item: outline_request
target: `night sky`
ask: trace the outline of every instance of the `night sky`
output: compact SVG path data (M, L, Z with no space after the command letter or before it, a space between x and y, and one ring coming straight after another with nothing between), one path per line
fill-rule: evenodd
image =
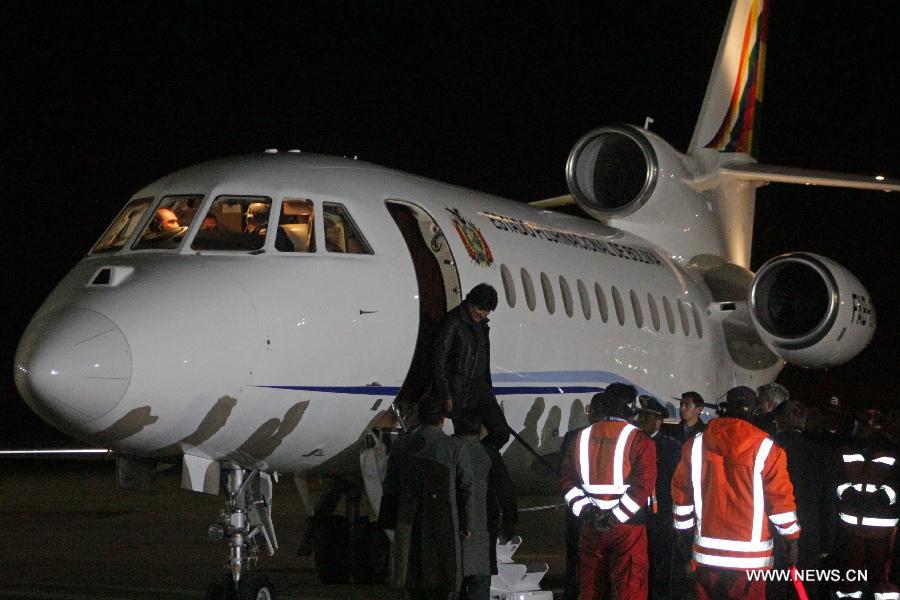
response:
M60 438L25 408L12 383L12 363L16 344L29 319L58 280L85 254L133 192L168 172L209 159L275 148L348 156L523 201L565 194L564 164L572 144L591 128L622 121L641 125L648 114L656 120L651 128L682 151L690 139L728 8L726 2L636 1L595 2L590 9L567 3L454 3L308 2L261 8L255 3L172 3L150 2L4 5L0 11L3 87L3 173L6 244L3 291L6 309L2 335L0 446ZM771 11L760 155L760 162L869 174L899 175L897 100L900 16L895 2L780 2ZM895 242L900 194L772 185L758 192L753 268L778 253L801 250L824 254L846 265L869 288L880 320L873 344L848 365L828 371L785 370L781 378L797 397L820 401L832 394L889 407L900 384Z

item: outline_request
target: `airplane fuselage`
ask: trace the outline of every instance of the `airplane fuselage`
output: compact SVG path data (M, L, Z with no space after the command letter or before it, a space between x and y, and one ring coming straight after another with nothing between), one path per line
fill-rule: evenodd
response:
M176 250L134 250L132 239L118 252L87 255L43 304L22 340L17 357L17 379L32 407L51 423L83 440L138 457L187 454L269 470L299 472L325 464L359 440L401 391L413 361L424 299L420 293L436 294L451 309L473 285L484 281L498 288L501 303L491 317L491 369L495 390L510 424L544 454L556 452L564 431L586 424L583 408L594 393L614 381L625 381L665 401L691 388L712 401L735 383L755 385L772 379L782 363L761 371L741 370L730 361L720 325L706 313L712 297L704 285L649 241L596 222L552 212L355 161L309 155L264 154L209 163L175 173L138 192L133 198L160 198L189 194L203 197L198 216L222 195L270 198L274 215L283 199L303 198L312 201L314 238L325 241L323 202L344 206L371 247L372 254L331 253L321 241L316 252L280 252L270 234L260 251L200 251L190 248L203 220L196 217ZM419 230L440 269L443 284L428 286L418 280L414 258L390 206L418 215Z

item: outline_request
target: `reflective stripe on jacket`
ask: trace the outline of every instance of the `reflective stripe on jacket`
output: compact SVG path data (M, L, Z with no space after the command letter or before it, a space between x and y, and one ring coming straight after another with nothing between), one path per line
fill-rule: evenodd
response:
M581 430L567 450L561 470L561 490L570 509L575 516L580 516L585 507L592 505L603 511L610 511L620 523L634 523L640 521L640 509L646 505L653 492L656 476L655 443L634 426L619 420L599 421Z
M879 448L875 447L870 449L845 449L839 457L841 465L838 483L835 491L838 502L839 519L855 533L864 537L877 538L890 536L898 523L898 500L896 461L892 451L888 447Z
M790 539L799 537L800 528L797 518L792 486L787 469L786 454L766 434L746 421L730 418L719 418L710 423L706 431L686 443L682 449L682 457L672 482L674 527L678 530L694 529L693 557L698 563L712 567L736 569L769 568L772 564L773 543L766 520L770 521L781 535Z

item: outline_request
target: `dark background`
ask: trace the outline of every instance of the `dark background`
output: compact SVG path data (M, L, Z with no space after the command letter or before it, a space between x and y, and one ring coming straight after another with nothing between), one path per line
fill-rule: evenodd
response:
M727 12L727 2L640 1L593 2L590 8L564 3L346 3L129 3L7 4L0 8L4 216L3 329L0 360L0 445L19 445L61 437L35 418L19 398L11 378L14 348L31 315L58 281L93 244L131 194L158 177L188 165L223 156L279 148L349 156L524 201L566 194L563 168L570 146L589 129L616 121L642 124L648 115L655 119L652 129L683 151L689 141ZM780 2L771 9L760 162L869 174L898 175L897 75L900 16L894 2ZM826 371L785 370L781 377L798 397L821 401L834 393L850 401L891 407L898 385L897 262L895 247L899 194L773 185L759 191L752 267L776 254L793 250L815 251L838 260L864 281L877 305L879 324L873 344L846 366Z

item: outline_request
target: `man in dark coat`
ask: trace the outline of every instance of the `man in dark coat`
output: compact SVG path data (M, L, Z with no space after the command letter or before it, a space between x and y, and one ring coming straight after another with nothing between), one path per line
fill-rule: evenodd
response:
M443 433L443 405L424 399L418 406L419 427L397 441L391 451L383 487L383 497L379 514L382 527L394 531L391 584L406 589L409 600L446 599L460 590L462 578L461 540L470 536L470 497L472 486L472 472L459 440Z
M650 567L649 578L649 599L654 600L669 600L672 596L672 557L674 541L671 488L671 482L681 456L681 444L673 438L661 432L662 421L669 416L668 409L655 398L648 396L640 396L641 411L638 416L637 425L656 445L657 470L656 487L656 511L648 511L646 524Z
M757 395L759 402L759 408L754 424L772 437L776 431L776 421L780 413L784 403L789 399L789 392L786 387L776 382L773 382L759 387L757 390Z
M693 391L683 392L680 399L674 398L679 400L679 415L682 421L674 427L666 427L664 432L672 437L682 444L704 430L707 425L699 418L705 406L703 397L697 392Z
M802 433L807 417L807 409L797 401L789 400L780 405L776 422L777 431L772 439L785 450L789 475L794 488L797 517L802 526L798 544L798 569L820 569L821 554L828 553L833 529L830 519L834 486L829 459L829 449L813 441ZM789 582L773 581L767 584L767 598L776 600L793 597L789 590L793 587ZM775 539L775 569L787 568L785 549L780 543L780 538ZM819 596L818 582L811 578L804 584L811 599Z
M455 419L463 408L473 408L480 416L488 431L487 442L499 449L509 440L509 427L493 392L490 370L490 351L488 314L497 308L498 300L496 289L482 282L471 290L462 304L449 312L443 322L432 357L434 380L431 392L436 399L446 404L446 411Z

